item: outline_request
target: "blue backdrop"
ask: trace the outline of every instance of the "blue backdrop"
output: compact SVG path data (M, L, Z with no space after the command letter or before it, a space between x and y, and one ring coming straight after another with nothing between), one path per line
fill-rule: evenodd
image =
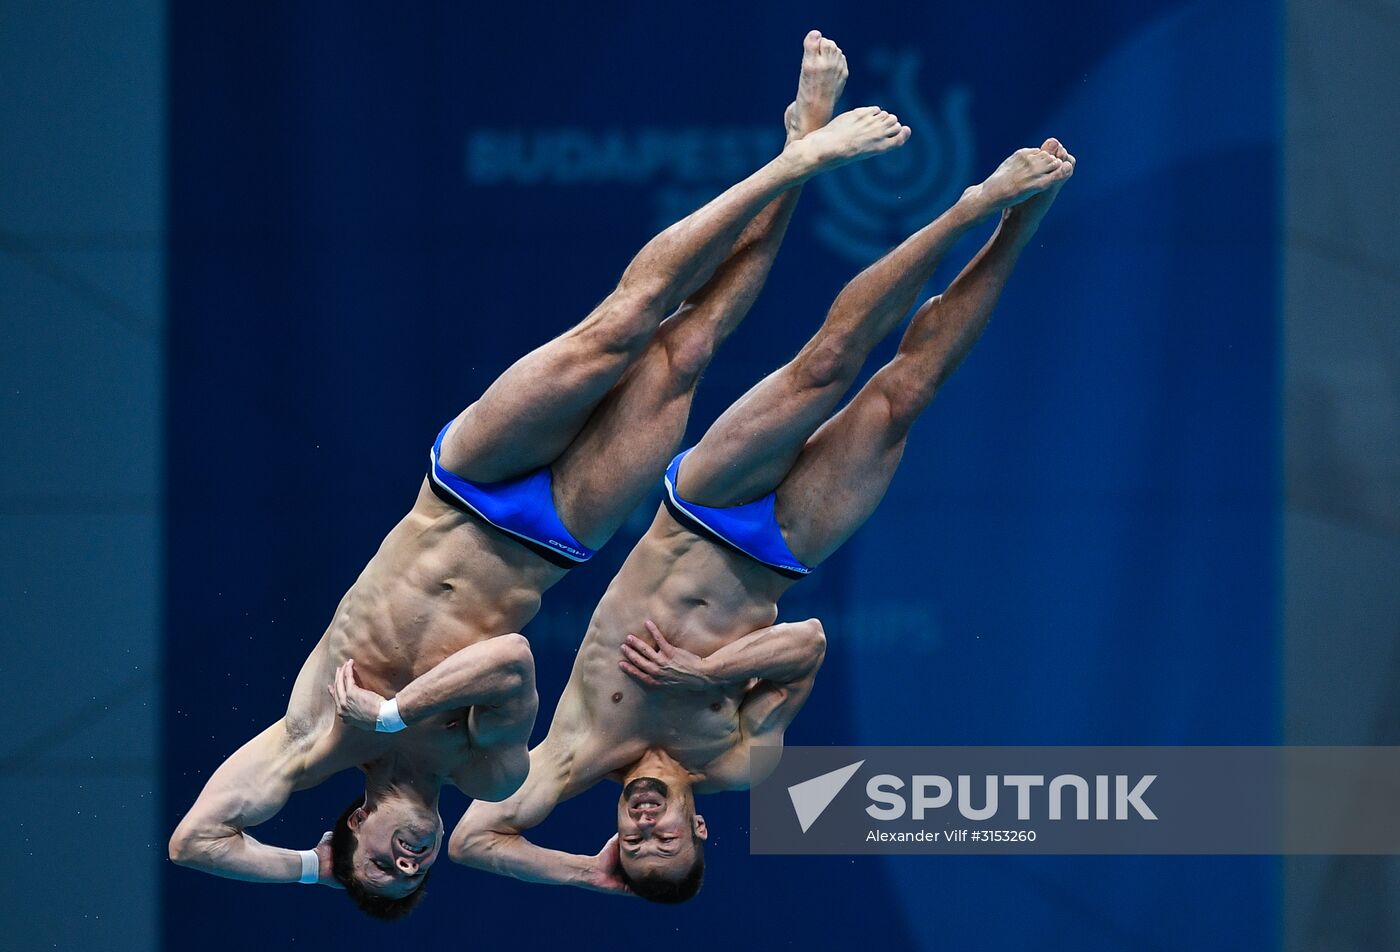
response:
M692 434L806 338L845 279L1012 150L1056 134L1081 158L1078 170L1022 264L986 336L917 431L889 498L867 527L784 605L784 616L821 615L833 645L817 691L789 735L790 743L1270 744L1279 737L1277 630L1277 178L1280 9L1266 2L909 5L873 1L647 8L442 4L171 5L166 816L172 827L220 759L282 713L294 674L381 537L412 503L435 431L519 355L583 317L650 233L762 161L778 144L804 32L814 26L840 41L852 64L846 105L887 104L916 130L900 156L851 168L808 189L765 295L710 371L695 409ZM1277 937L1277 862L1259 858L749 858L744 797L724 794L702 805L712 828L707 884L698 901L676 909L506 881L441 863L427 901L406 925L370 923L332 890L249 886L166 868L166 939L170 948L234 949L423 940L486 946L529 938L587 948L650 940L703 949L756 940L822 948L874 941L892 948L1242 949L1271 946ZM649 517L648 508L596 560L553 589L529 633L539 666L544 730L594 601ZM308 848L360 786L349 776L298 797L259 837ZM611 789L566 804L539 837L591 853L609 835ZM452 791L442 805L450 826L466 804Z

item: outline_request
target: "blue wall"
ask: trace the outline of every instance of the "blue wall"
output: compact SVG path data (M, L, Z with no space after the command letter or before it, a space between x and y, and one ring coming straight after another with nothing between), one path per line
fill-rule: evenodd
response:
M521 353L581 318L660 223L711 195L778 144L803 32L814 25L840 41L852 64L848 104L886 103L916 127L906 152L809 189L766 293L705 380L692 432L798 346L865 255L936 213L941 199L1014 149L1057 134L1082 160L982 342L918 431L888 501L867 527L784 607L825 618L834 644L817 692L790 734L791 743L1270 743L1279 737L1276 590L1277 115L1279 9L1262 2L1047 5L1018 2L909 10L905 3L786 4L637 11L417 4L172 10L171 59L166 815L172 826L221 757L282 712L293 675L379 539L412 502L435 430ZM699 900L678 910L504 881L443 865L420 912L398 929L364 921L332 890L257 887L166 870L168 946L242 949L268 935L321 946L405 936L492 944L535 933L600 946L653 938L698 948L761 938L823 947L875 940L894 948L1262 949L1275 941L1277 864L1267 859L1070 858L921 860L748 858L744 797L726 794L703 805L712 830L709 881ZM540 668L544 728L592 605L647 518L636 519L599 558L553 590L530 634ZM259 837L308 848L358 787L348 775L295 800ZM609 835L609 790L562 807L540 838L591 852ZM451 824L466 803L449 793L443 811Z

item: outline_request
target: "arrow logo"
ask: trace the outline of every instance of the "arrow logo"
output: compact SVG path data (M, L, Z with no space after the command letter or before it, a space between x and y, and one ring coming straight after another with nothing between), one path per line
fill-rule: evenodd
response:
M803 833L811 827L863 764L863 760L788 787L788 792Z

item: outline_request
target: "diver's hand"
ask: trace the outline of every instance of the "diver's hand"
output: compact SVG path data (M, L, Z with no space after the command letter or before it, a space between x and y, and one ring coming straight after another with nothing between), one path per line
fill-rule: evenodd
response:
M583 884L586 888L601 892L625 895L633 895L621 876L619 837L615 833L605 844L600 852L593 857Z
M332 858L331 843L333 832L327 831L313 849L319 860L318 884L342 890L344 886L332 875Z
M618 666L628 675L650 687L676 687L686 690L705 690L718 686L711 675L708 660L669 643L656 625L648 619L645 624L656 645L630 633L620 647L622 657Z
M335 702L338 716L347 724L365 731L374 732L384 698L376 693L360 686L356 679L352 660L347 660L337 671L334 679L328 690Z

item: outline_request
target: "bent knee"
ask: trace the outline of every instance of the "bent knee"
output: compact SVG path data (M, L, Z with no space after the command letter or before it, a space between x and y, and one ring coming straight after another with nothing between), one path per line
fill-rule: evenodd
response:
M673 330L664 324L654 345L661 349L672 377L688 385L697 381L709 365L716 352L716 341L713 334L692 327L678 326Z
M875 385L875 395L880 402L882 411L890 428L902 432L908 430L928 407L936 394L937 386L933 381L913 379L908 375L890 374L886 379L880 379L880 374L872 381Z
M654 337L662 317L659 308L649 303L645 294L620 288L607 297L573 333L584 343L587 350L606 356L622 356L630 359L638 355Z
M846 387L853 383L863 362L863 356L844 335L831 334L818 337L794 360L794 368L802 385L815 388L838 386Z

